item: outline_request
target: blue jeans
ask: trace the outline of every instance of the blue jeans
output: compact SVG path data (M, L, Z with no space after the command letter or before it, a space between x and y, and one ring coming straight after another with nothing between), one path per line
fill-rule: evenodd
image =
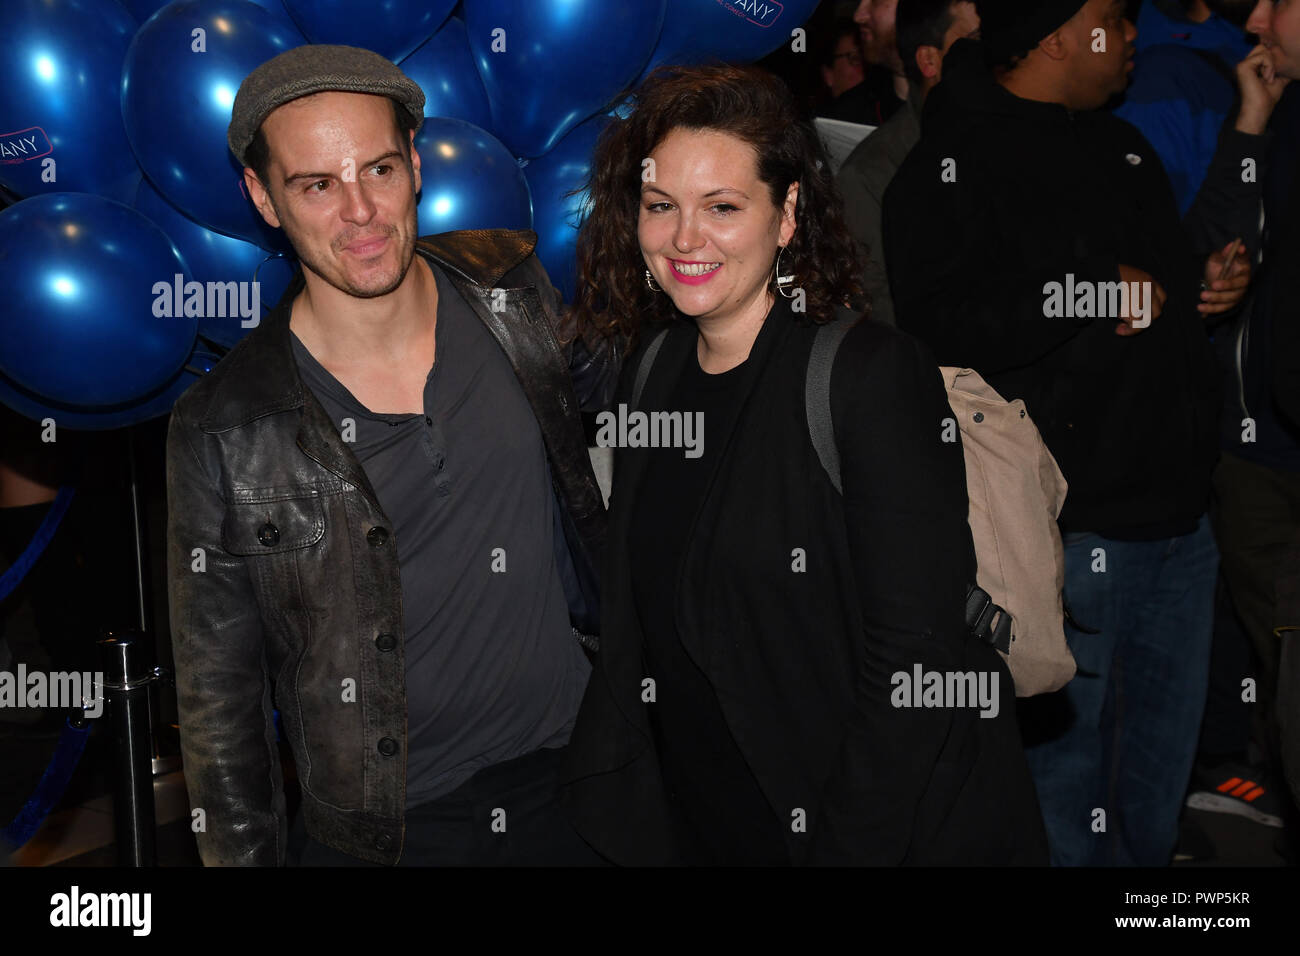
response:
M1053 865L1168 865L1177 841L1179 816L1189 779L1206 697L1218 553L1206 516L1192 533L1174 538L1134 542L1108 540L1090 532L1065 536L1066 598L1077 623L1100 633L1088 634L1067 624L1066 636L1079 668L1076 677L1061 691L1020 702L1020 721L1048 832Z

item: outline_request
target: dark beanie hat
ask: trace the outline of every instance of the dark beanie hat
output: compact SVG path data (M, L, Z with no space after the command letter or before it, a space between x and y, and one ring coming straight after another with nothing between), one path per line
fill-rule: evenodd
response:
M980 33L988 61L997 64L1030 51L1041 41L1073 17L1085 4L1087 0L975 0L980 20Z

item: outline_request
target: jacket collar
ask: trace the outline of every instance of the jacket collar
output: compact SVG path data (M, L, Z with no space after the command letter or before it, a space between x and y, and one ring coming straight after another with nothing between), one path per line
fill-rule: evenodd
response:
M912 118L912 122L915 128L919 129L927 97L922 91L919 84L911 83L907 100L903 108Z
M306 284L300 265L293 279L272 312L220 362L214 374L217 380L198 425L204 432L217 433L238 427L266 415L304 406L310 394L300 377L292 350L289 324L293 303ZM536 246L536 234L530 230L468 230L435 235L417 239L416 252L444 270L456 281L486 288L496 287L506 274L525 261Z

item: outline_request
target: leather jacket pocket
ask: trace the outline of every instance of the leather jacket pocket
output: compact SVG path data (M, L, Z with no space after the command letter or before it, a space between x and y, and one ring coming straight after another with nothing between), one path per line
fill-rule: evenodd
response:
M365 690L369 680L358 648L358 635L365 628L357 617L357 602L349 591L353 578L352 553L348 545L347 507L342 486L325 482L236 490L228 501L222 527L222 546L232 554L243 556L256 591L266 629L268 663L274 676L276 702L297 767L299 783L316 801L344 810L360 810L364 807L363 765Z
M222 528L223 547L230 553L245 556L277 554L315 545L323 538L325 530L325 509L319 491L313 488L288 491L268 500L234 501L228 505Z

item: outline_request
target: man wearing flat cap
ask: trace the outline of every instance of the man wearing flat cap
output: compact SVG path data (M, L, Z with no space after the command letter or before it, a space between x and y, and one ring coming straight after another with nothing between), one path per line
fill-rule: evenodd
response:
M267 222L286 231L302 267L275 310L174 407L168 438L168 582L185 775L193 808L203 810L198 846L205 864L582 864L599 861L564 821L555 799L557 772L597 646L597 575L605 515L584 439L579 410L608 403L619 362L610 346L592 352L570 330L527 231L477 230L416 238L421 161L413 146L425 102L419 87L380 55L346 46L302 46L269 60L243 80L227 135L254 203ZM290 833L272 708L296 767L303 805Z
M1099 108L1126 86L1136 33L1120 0L977 0L983 40L957 42L944 61L943 80L927 100L921 137L884 196L884 241L898 325L928 342L940 364L975 368L1006 400L1022 399L1070 485L1060 520L1065 546L1066 633L1079 670L1063 691L1021 702L1021 722L1056 865L1163 865L1171 861L1205 699L1217 553L1206 515L1217 442L1219 373L1207 340L1205 320L1237 306L1250 276L1245 256L1221 280L1225 251L1196 251L1181 224L1171 187L1156 154L1136 129Z

